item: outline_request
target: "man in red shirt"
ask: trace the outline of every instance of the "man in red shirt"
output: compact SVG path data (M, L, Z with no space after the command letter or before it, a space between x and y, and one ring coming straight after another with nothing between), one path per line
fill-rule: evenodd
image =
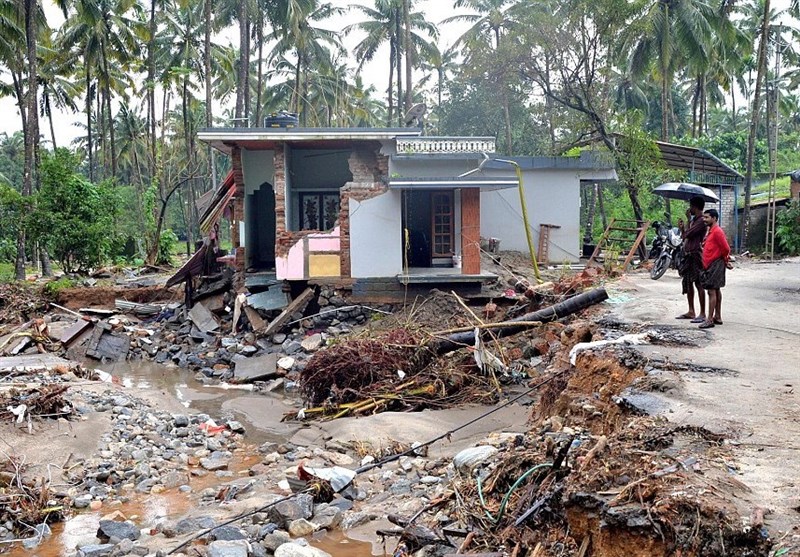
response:
M702 260L704 269L701 275L701 283L708 293L708 308L707 319L699 327L704 329L723 324L721 313L721 305L722 299L721 288L725 286L725 272L729 264L730 248L724 233L718 224L719 215L717 209L708 209L703 212L703 220L708 229L703 248Z

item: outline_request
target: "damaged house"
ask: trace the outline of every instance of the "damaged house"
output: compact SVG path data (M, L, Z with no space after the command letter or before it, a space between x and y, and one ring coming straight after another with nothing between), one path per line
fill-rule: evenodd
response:
M481 248L500 245L503 249L528 250L520 205L519 182L509 161L494 160L494 138L422 137L418 128L214 128L200 131L199 138L232 158L232 170L207 207L201 227L208 232L228 208L231 212L233 252L230 257L240 284L251 276L274 276L274 280L332 284L353 290L353 295L368 298L395 298L411 287L428 290L435 285L473 289L492 276L481 269ZM616 178L613 165L585 152L581 157L516 157L513 162L520 165L534 242L538 242L541 225L548 225L550 260L577 261L580 253L580 188L583 183Z

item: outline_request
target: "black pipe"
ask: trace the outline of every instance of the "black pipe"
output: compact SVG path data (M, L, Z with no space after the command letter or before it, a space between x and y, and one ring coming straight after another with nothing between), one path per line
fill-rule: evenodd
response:
M509 322L551 322L567 316L608 299L608 294L604 288L598 288L575 296L552 306L511 319ZM473 346L475 342L474 331L453 334L432 344L433 351L440 355L451 352L465 346ZM495 337L509 336L531 327L527 325L510 325L505 327L495 329L491 331ZM490 335L488 330L484 330L482 336L487 339Z

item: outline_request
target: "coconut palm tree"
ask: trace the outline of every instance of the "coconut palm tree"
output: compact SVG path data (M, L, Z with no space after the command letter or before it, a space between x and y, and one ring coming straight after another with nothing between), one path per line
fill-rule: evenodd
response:
M270 59L272 61L285 54L291 53L295 60L295 75L292 102L293 110L301 114L302 122L306 122L308 84L310 72L332 67L333 54L343 51L337 32L315 25L335 15L341 15L344 10L327 3L314 2L312 6L306 6L310 11L303 9L293 12L286 21L288 25L274 30L267 38L276 41Z
M442 52L435 43L431 43L429 48L421 61L421 67L426 73L417 85L424 87L430 80L435 80L435 91L437 98L437 105L436 109L437 113L441 111L444 87L446 78L448 74L454 72L458 66L457 61L456 51L451 48Z
M104 162L104 166L110 165L110 176L117 176L117 160L112 109L113 96L126 90L114 87L120 84L127 85L128 80L122 79L129 63L138 56L140 49L138 35L144 31L143 26L132 14L141 7L133 0L79 0L75 5L75 12L70 15L62 27L59 43L64 49L73 51L74 60L84 67L87 125L89 125L96 83L100 100L100 127L109 131L109 156ZM92 157L92 131L89 127L89 157ZM90 180L93 172L90 162ZM96 68L96 75L91 69Z
M41 89L41 97L39 103L40 115L48 119L53 150L58 147L53 122L53 108L61 111L68 110L74 113L79 110L75 101L81 94L81 83L70 79L71 70L69 58L55 48L44 48L40 48L41 62L39 76L39 85Z
M453 22L470 23L470 27L457 39L452 48L462 51L465 56L465 63L477 67L485 65L487 60L501 60L500 52L507 46L504 40L517 24L518 17L526 13L526 3L509 0L456 0L453 8L467 8L474 13L460 14L444 19L442 25ZM489 72L495 82L503 108L505 127L505 137L508 154L512 154L512 131L509 104L510 104L510 69L499 63L495 63Z
M702 67L709 66L713 42L716 36L714 26L718 15L712 6L704 0L677 0L671 3L658 0L648 0L634 18L620 43L622 53L630 53L628 61L632 75L641 79L654 78L661 85L661 140L668 140L670 133L671 97L673 79L676 73L691 61Z
M389 44L389 75L387 91L387 125L391 125L394 120L394 112L395 70L397 74L397 87L398 119L403 117L399 106L403 99L403 89L401 71L405 40L404 28L409 27L409 41L413 49L420 53L430 50L430 42L427 37L438 37L438 31L435 25L425 20L424 13L409 11L407 26L402 0L375 0L373 7L362 5L352 5L350 8L363 14L367 19L347 26L343 30L346 35L355 31L367 34L356 46L353 52L358 63L356 73L360 74L365 64L373 60L379 48L385 44ZM413 9L413 2L408 8Z

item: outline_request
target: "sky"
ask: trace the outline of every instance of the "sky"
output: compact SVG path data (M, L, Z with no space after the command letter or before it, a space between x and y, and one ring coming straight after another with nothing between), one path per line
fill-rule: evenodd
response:
M388 46L384 46L376 55L373 61L365 66L362 72L363 79L367 85L374 85L381 98L388 84ZM68 113L54 113L54 127L59 146L65 145L81 132L73 123L85 121L85 116L80 112L76 114ZM455 14L450 0L421 0L416 5L416 9L424 12L428 21L438 24L443 20ZM21 129L19 114L14 99L7 97L0 99L0 114L5 115L0 120L0 132L11 134ZM464 24L453 23L440 27L439 47L443 49L449 47L468 26ZM361 13L352 11L322 26L331 29L341 29L350 24L362 21L367 18ZM44 4L49 24L53 27L60 25L64 18L51 0L45 0ZM355 33L340 37L348 51L352 51L354 47L363 35ZM372 0L330 0L335 6L346 7L352 4L373 5ZM217 38L218 41L238 44L238 30L234 29ZM45 147L50 145L49 121L41 120L40 127ZM219 107L215 107L216 113L219 114ZM420 76L414 76L415 80Z
M379 98L384 98L388 80L388 46L384 45L377 53L373 61L365 66L362 72L363 79L367 85L374 85ZM438 24L443 20L459 13L468 13L464 11L456 11L452 6L452 0L418 0L415 8L424 12L428 21ZM80 129L73 124L84 121L83 114L59 113L54 116L54 125L59 145L63 145L79 134ZM5 115L0 120L0 131L10 134L21 129L19 114L13 99L6 97L0 99L0 114ZM440 35L439 46L442 50L447 48L468 28L468 24L458 22L439 26ZM365 16L359 12L350 11L345 15L331 21L326 27L330 29L341 29L350 24L365 20ZM51 0L44 0L44 5L50 26L59 26L63 18L60 11ZM373 0L329 0L337 7L347 7L352 4L373 5ZM341 38L346 48L351 51L363 35L354 33ZM238 30L232 29L216 39L225 43L238 43ZM44 119L40 124L45 146L49 145L49 123ZM775 10L783 10L788 7L790 0L777 0ZM219 107L215 107L215 115L220 113ZM418 79L419 75L415 73L414 80Z

